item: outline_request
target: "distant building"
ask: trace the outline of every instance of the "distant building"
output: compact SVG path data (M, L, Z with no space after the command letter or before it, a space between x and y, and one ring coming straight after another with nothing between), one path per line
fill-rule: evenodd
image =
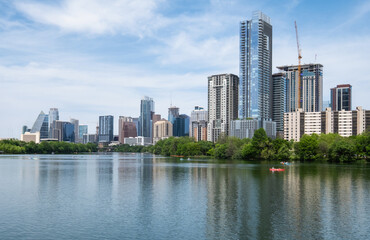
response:
M39 142L40 144L40 132L30 133L31 132L26 132L23 134L21 134L21 141L28 142L34 142L38 144Z
M139 136L148 137L152 139L152 118L155 110L154 107L154 103L153 99L146 96L144 96L141 101L140 109L139 128Z
M160 121L156 121L156 123L154 123L153 136L153 142L154 144L160 140L165 139L169 137L173 136L173 126L171 122L166 120L167 119L161 119Z
M148 137L147 137L137 136L139 137L135 137L125 138L124 140L124 144L127 144L131 146L147 146L152 144L152 139Z
M180 114L177 118L176 116L173 126L173 136L181 137L182 136L189 136L189 121L190 117L185 114Z
M299 106L299 102L301 102L301 108L306 112L321 112L323 103L323 65L319 64L303 64L301 67L301 99L299 99L298 82L299 78L298 69L298 65L286 66L281 66L277 68L283 71L287 80L287 112L294 112Z
M49 135L48 130L48 119L49 119L47 114L46 114L42 111L41 111L36 120L30 132L33 133L39 132L40 134L40 139L43 139L48 138Z
M22 128L22 133L23 135L26 131L27 133L28 128L25 124Z
M197 141L207 141L207 133L208 115L208 111L204 109L205 108L199 106L195 106L194 110L191 112L190 121L189 132L189 136L194 138Z
M238 115L238 89L239 79L237 75L231 74L220 74L208 77L208 108L209 120L207 128L207 137L208 141L216 141L221 133L229 136L229 129L231 120L236 119Z
M98 141L98 135L94 134L83 134L83 142L84 144L91 143L97 143Z
M248 138L252 138L254 136L254 132L259 129L262 128L264 129L268 137L275 139L276 137L276 122L272 121L260 121L257 119L243 119L241 120L237 120L231 121L230 134L230 136L236 137L240 139Z
M70 123L70 122L55 120L52 125L53 133L53 139L57 139L59 141L74 142L75 140L74 128L74 124Z
M88 134L88 125L79 125L79 138L82 143L83 141L83 136L84 134Z
M139 118L132 118L134 124L135 124L137 132L137 136L139 136Z
M119 135L118 140L119 138L119 143L124 144L124 138L135 137L137 136L137 132L136 125L133 121L133 118L129 117L120 116L119 119Z
M281 133L281 135L284 131L284 113L287 112L287 96L286 92L287 88L287 80L284 73L277 73L272 75L273 83L273 103L272 120L277 123L276 124L276 131Z
M75 138L74 136L75 142L80 142L79 133L79 120L75 119L70 119L70 121L74 126L74 130ZM81 141L82 143L82 138Z
M339 111L343 109L344 110L348 111L352 110L352 86L349 84L341 84L343 85L338 85L334 88L331 88L330 91L331 105L330 105L333 111Z
M98 142L101 143L111 143L109 142L113 141L113 116L109 115L105 116L99 116L99 127Z
M179 117L179 108L175 106L170 106L172 107L168 108L168 121L169 121L173 124L175 123L175 119Z
M54 121L59 120L59 113L58 108L50 108L49 113L49 117L48 121L49 125L49 138L55 138L55 136L53 136L53 134L54 132L52 128L53 124Z
M360 134L370 127L370 110L363 110L362 107L358 107L353 111L347 111L343 110L339 111L332 111L331 108L327 108L326 111L318 112L305 112L301 109L298 109L294 112L284 113L284 139L289 140L299 141L302 136L306 134L336 133L344 137L347 137Z

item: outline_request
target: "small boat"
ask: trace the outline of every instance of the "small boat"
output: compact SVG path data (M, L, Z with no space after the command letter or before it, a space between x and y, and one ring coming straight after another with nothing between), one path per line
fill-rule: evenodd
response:
M275 172L285 171L285 169L281 168L275 168L273 167L269 169L270 171Z

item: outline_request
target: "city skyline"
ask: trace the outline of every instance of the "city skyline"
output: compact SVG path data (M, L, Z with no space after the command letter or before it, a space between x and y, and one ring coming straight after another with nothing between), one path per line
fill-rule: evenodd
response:
M0 66L1 95L4 103L0 109L3 115L0 132L0 138L13 137L18 138L23 125L31 126L40 111L55 107L60 111L60 119L74 118L94 129L100 116L105 115L139 117L140 98L145 95L152 97L156 103L156 112L164 116L171 102L180 108L182 113L189 114L195 105L207 106L207 76L225 73L238 74L239 33L238 29L241 21L251 18L253 10L260 10L270 17L273 25L273 73L277 72L276 65L297 65L297 53L295 41L294 20L297 20L303 57L302 63L319 63L324 66L323 89L324 101L330 100L330 89L340 84L352 84L354 93L352 107L361 106L365 109L370 108L366 91L369 87L370 78L367 74L370 34L366 23L369 19L370 4L360 1L329 3L321 3L320 8L325 9L318 12L315 1L283 1L276 5L264 0L259 3L241 1L227 2L189 2L183 3L162 1L158 3L149 0L127 6L126 1L104 1L105 5L96 1L75 0L71 1L59 1L53 4L34 1L0 1L0 47L1 51ZM115 120L115 133L118 125Z

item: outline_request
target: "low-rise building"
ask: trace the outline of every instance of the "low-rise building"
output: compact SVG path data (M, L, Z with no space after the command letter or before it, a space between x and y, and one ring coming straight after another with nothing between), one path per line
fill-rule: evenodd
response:
M343 137L347 137L360 134L370 127L370 110L363 110L362 107L357 107L356 110L350 111L343 110L339 111L332 111L332 109L328 107L325 111L319 112L303 112L302 109L298 109L294 112L289 112L284 114L284 139L289 140L299 141L304 134L336 133Z
M243 119L241 120L235 120L231 121L230 128L230 136L236 137L241 139L248 138L252 138L256 130L262 128L266 131L267 136L271 138L276 138L276 122L270 121L263 121L256 119Z
M26 132L23 134L21 134L21 141L28 142L32 142L32 141L38 144L39 142L40 144L40 132L30 133L31 132Z
M137 136L139 137L134 137L124 138L124 144L127 144L131 146L145 146L152 145L152 142L150 137Z

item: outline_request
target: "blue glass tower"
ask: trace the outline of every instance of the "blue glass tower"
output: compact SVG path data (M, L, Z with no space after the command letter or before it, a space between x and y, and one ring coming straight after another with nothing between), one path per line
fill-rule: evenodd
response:
M242 21L240 24L240 58L239 91L238 116L240 119L251 118L257 118L263 120L270 120L272 117L272 26L270 23L270 18L261 12L257 11L253 13L252 20Z
M154 113L154 103L153 99L146 96L141 100L140 112L139 125L139 136L148 137L152 138L152 117Z
M49 134L49 116L42 111L41 111L36 120L31 130L31 134L32 133L40 132L40 139L44 139L48 138Z
M112 141L113 141L113 116L109 115L105 116L99 116L99 140L97 141L104 143L108 143Z

